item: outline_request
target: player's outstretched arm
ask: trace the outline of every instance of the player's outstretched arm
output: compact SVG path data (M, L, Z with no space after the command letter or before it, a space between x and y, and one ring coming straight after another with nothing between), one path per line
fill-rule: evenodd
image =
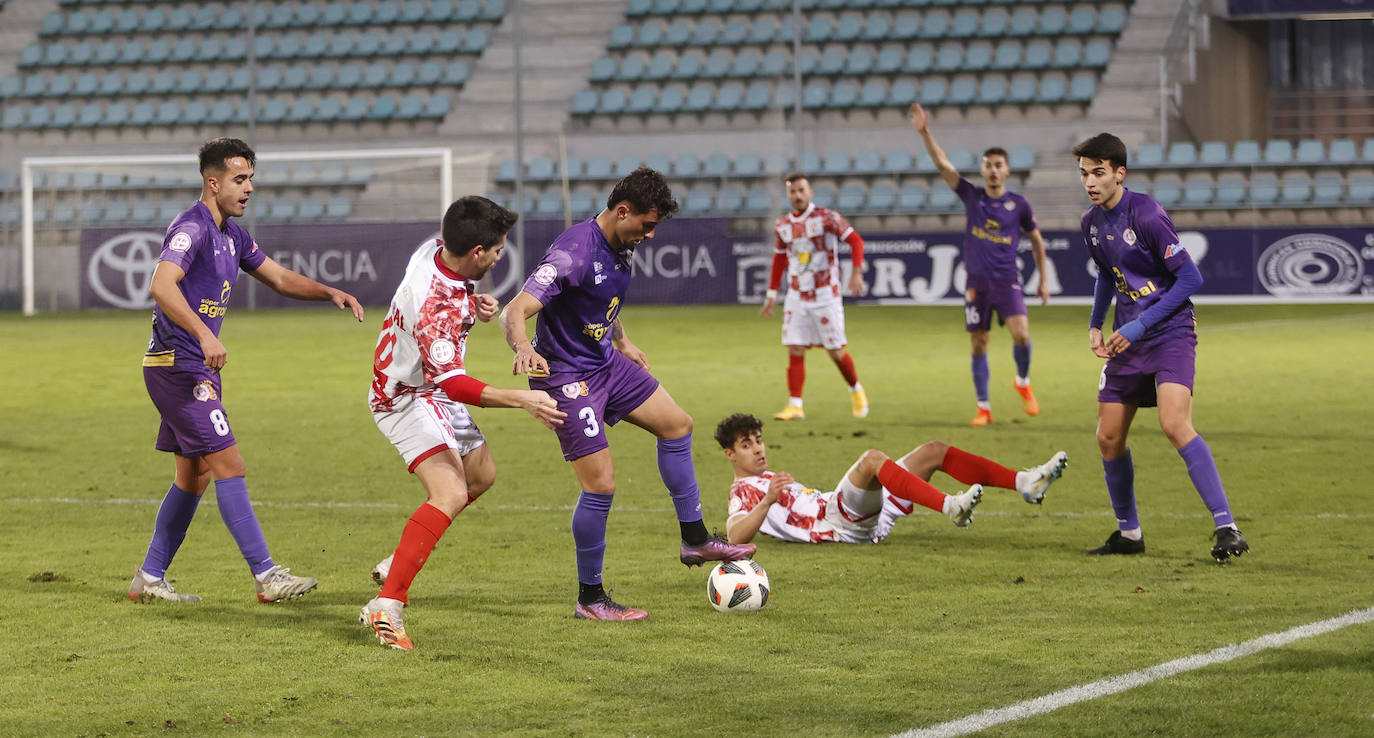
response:
M499 388L488 385L483 390L481 396L482 406L487 407L519 408L524 410L547 427L551 428L562 423L567 414L557 409L556 401L546 392L541 390L526 390Z
M646 370L650 368L646 354L628 339L621 320L617 316L612 326L612 342L617 351Z
M522 291L501 311L499 321L503 334L508 345L515 353L512 369L512 375L527 374L534 376L546 376L550 373L547 361L535 351L529 338L526 321L535 315L542 309L543 305L539 300L529 293Z
M910 108L910 118L913 125L922 137L925 146L940 173L943 180L952 188L958 187L960 177L958 172L936 141L929 129L929 113L918 103L913 103Z
M195 336L200 343L206 367L216 370L220 369L227 363L227 350L214 333L191 308L177 285L185 275L184 270L175 263L163 261L158 263L151 281L149 293L164 314L179 326Z
M323 284L282 266L269 257L257 269L251 272L252 276L282 296L307 301L330 301L340 309L350 309L357 321L362 322L364 318L364 309L351 294Z
M769 489L759 503L746 513L737 514L727 520L726 527L727 537L730 542L736 544L749 543L757 534L763 523L772 504L776 502L780 491L794 481L793 477L784 471L775 474L770 483Z

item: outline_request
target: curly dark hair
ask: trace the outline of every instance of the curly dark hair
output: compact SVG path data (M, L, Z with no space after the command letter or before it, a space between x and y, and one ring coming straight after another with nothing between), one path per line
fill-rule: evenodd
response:
M674 199L663 174L649 167L639 167L619 181L608 196L606 207L612 209L621 202L627 203L634 214L639 215L656 210L662 219L666 219L677 212L679 205Z
M751 414L743 413L736 413L725 418L717 425L714 435L715 440L719 443L722 449L731 449L739 439L761 431L763 426L763 422Z
M239 139L226 137L221 137L206 142L199 151L199 170L203 175L207 170L224 171L227 167L226 160L237 157L244 157L251 167L256 165L256 155L252 148L245 142Z
M469 195L454 201L447 210L442 221L441 232L444 248L456 256L462 256L478 246L490 247L500 242L517 220L519 216L483 196Z

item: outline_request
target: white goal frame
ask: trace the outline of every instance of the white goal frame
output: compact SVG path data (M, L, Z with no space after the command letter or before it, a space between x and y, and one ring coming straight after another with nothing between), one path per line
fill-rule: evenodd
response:
M164 154L157 155L70 156L58 157L24 157L21 166L21 197L22 231L21 235L22 311L26 317L37 314L35 302L34 168L61 167L140 165L195 165L198 160L194 154ZM311 161L328 158L338 160L418 159L436 157L440 168L439 189L439 214L443 213L453 200L453 150L446 147L415 148L316 150L296 150L261 152L257 154L258 161L267 162Z

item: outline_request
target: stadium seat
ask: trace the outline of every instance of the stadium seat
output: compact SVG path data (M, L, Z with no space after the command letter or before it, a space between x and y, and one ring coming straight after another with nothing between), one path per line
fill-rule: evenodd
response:
M869 212L882 213L892 212L897 202L897 191L892 185L884 184L878 184L869 188L863 209Z
M1187 207L1204 207L1211 204L1214 196L1214 184L1210 176L1204 173L1194 173L1189 175L1185 181L1184 187L1183 204Z
M907 41L921 36L921 20L919 15L909 12L898 13L894 18L887 38L892 40Z
M919 43L912 46L907 53L904 66L904 71L909 74L922 74L931 69L935 63L935 51L929 44Z
M951 27L951 17L947 10L933 10L925 13L921 20L919 37L929 39L941 39L950 35Z
M1251 140L1240 140L1235 143L1231 157L1231 162L1240 165L1254 165L1260 162L1262 157L1261 150L1258 142Z
M1056 46L1050 64L1053 68L1068 69L1079 67L1082 61L1083 51L1081 42L1074 38L1067 38L1061 40Z
M1033 8L1026 6L1019 6L1012 14L1008 30L1008 35L1015 36L1027 36L1035 32L1037 24L1038 15Z
M740 213L744 209L746 197L744 190L739 185L727 185L717 190L715 198L715 209L718 213L731 215Z
M754 186L747 191L742 211L749 214L761 215L770 213L773 208L773 199L769 189L762 186Z
M1165 160L1163 147L1159 144L1151 143L1147 143L1140 146L1134 157L1130 157L1130 164L1136 167L1147 168L1158 167L1163 165Z
M1000 38L1006 34L1010 26L1010 16L1006 10L1001 8L992 8L982 12L978 35L988 38Z
M1197 151L1195 146L1192 142L1182 141L1171 143L1167 153L1167 161L1170 166L1178 167L1183 166L1193 166L1197 161Z
M964 51L963 44L958 42L946 42L940 46L936 55L933 67L936 71L949 72L960 69L963 63L963 55Z
M690 215L705 215L711 213L714 199L714 193L710 188L689 188L683 203L683 210Z
M1095 32L1098 22L1097 15L1092 8L1079 5L1075 7L1069 16L1067 24L1067 32L1073 34L1087 34Z
M862 211L865 207L867 200L867 192L864 187L854 184L849 184L841 187L835 197L835 208L842 213L849 213Z
M1102 8L1099 13L1096 31L1100 33L1118 33L1124 28L1126 17L1125 8L1119 5L1109 5Z
M1050 41L1043 39L1037 39L1028 43L1024 50L1022 68L1031 69L1040 69L1048 67L1052 63L1054 51Z
M1070 83L1067 99L1072 102L1088 103L1095 97L1097 81L1096 75L1090 72L1080 72L1075 74Z
M1246 181L1243 176L1236 174L1224 174L1218 179L1213 202L1217 205L1235 207L1240 205L1245 201Z
M754 153L744 153L735 158L734 165L734 171L736 175L743 177L750 177L760 175L764 173L763 164L759 155Z
M696 177L702 174L702 163L700 158L696 153L690 152L685 152L678 155L673 162L671 170L671 174L676 177Z
M701 165L699 171L700 174L712 177L723 177L728 175L730 171L730 161L729 156L723 153L716 152L709 154Z
M1028 172L1034 167L1036 159L1034 149L1029 146L1018 146L1011 149L1009 153L1008 167L1012 170L1017 171Z
M850 154L845 150L833 150L827 151L821 163L820 172L827 175L840 175L847 174L852 168L852 162Z
M855 154L849 171L856 174L867 175L879 174L883 172L883 157L878 151L870 150L861 150Z
M1374 174L1361 173L1351 175L1348 183L1347 202L1367 206L1369 202L1374 202Z
M1067 82L1062 73L1046 73L1041 79L1037 96L1037 101L1048 104L1052 104L1064 102L1068 95Z
M914 160L910 151L906 149L898 149L890 151L884 158L883 163L884 171L898 175L909 173L915 169Z
M946 102L957 105L966 105L971 103L976 99L979 89L978 83L975 77L964 75L955 78L950 87Z
M723 112L733 112L742 106L744 94L744 88L739 83L728 83L723 85L717 90L716 95L711 107L712 110Z
M1264 162L1270 164L1286 164L1293 161L1293 147L1291 141L1275 139L1268 142L1265 147L1264 152Z
M896 210L903 212L914 212L923 209L927 201L928 191L924 184L914 183L903 184L898 192L896 202Z
M379 95L372 100L366 117L370 120L386 121L396 117L406 120L418 118L422 106L419 97L415 95L406 95L398 109L397 100L391 95Z
M1012 103L1027 103L1033 100L1037 92L1038 84L1034 74L1023 72L1014 75L1011 79L1006 101Z
M1109 42L1099 39L1095 39L1090 41L1085 45L1081 62L1082 66L1097 68L1106 67L1110 60L1112 48Z
M1307 174L1300 172L1287 172L1282 178L1280 188L1280 203L1288 205L1297 205L1304 204L1311 200L1313 195L1311 178Z
M1211 166L1221 166L1225 164L1227 160L1227 146L1225 142L1217 141L1205 141L1201 147L1198 162L1204 165Z
M644 115L654 110L657 96L656 92L657 86L641 85L633 90L624 108L624 112L631 114Z
M671 168L671 159L667 154L661 153L656 153L650 155L644 159L643 165L660 172L669 172Z
M888 16L874 13L867 16L859 36L859 40L869 42L876 42L888 40L891 36L892 25Z
M1333 205L1342 202L1344 194L1344 183L1340 175L1332 172L1326 172L1317 174L1312 185L1312 203Z
M1302 163L1311 164L1323 162L1326 158L1325 146L1322 141L1314 139L1305 139L1300 141L1296 149L1295 156L1296 161Z
M1151 184L1151 192L1154 199L1167 208L1176 205L1181 201L1183 193L1183 184L1175 175L1161 175L1153 180Z
M1327 155L1327 161L1334 163L1352 163L1358 160L1358 155L1357 150L1354 140L1347 138L1333 140Z
M1374 162L1374 137L1369 137L1364 140L1361 156L1362 160L1368 162Z

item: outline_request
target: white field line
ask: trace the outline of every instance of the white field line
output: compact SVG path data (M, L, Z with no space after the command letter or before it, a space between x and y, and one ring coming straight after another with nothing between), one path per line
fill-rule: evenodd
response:
M1363 314L1354 314L1301 319L1291 318L1260 320L1214 325L1204 324L1198 328L1198 332L1203 333L1234 331L1256 329L1265 329L1281 326L1299 326L1306 327L1320 323L1347 322L1359 322L1369 324L1370 316Z
M896 738L949 738L966 735L1006 723L1043 714L1078 703L1114 694L1180 674L1252 655L1346 627L1374 621L1374 607L1352 611L1340 616L1295 627L1285 631L1266 635L1238 644L1231 644L1206 653L1192 655L1143 669L1072 687L1002 708L992 709L921 729L898 734Z
M349 502L271 501L253 501L255 507L271 508L340 509L397 509L412 510L419 503L413 500L402 503L380 502ZM120 498L100 499L14 497L0 499L0 504L140 505L161 505L162 499L138 499ZM1054 518L1114 518L1114 513L1107 511L1082 512L1037 510L1032 513L1012 511L979 509L975 518L1042 516ZM572 511L575 505L534 505L488 504L479 500L475 509L501 511L527 512ZM1284 514L1284 519L1331 520L1374 520L1374 513L1314 513L1310 514ZM1143 515L1147 519L1178 519L1182 520L1211 519L1210 514L1165 512ZM618 512L649 513L673 512L671 507L617 506L613 508ZM944 515L918 508L912 515L942 517ZM213 493L208 493L202 504L214 505Z

